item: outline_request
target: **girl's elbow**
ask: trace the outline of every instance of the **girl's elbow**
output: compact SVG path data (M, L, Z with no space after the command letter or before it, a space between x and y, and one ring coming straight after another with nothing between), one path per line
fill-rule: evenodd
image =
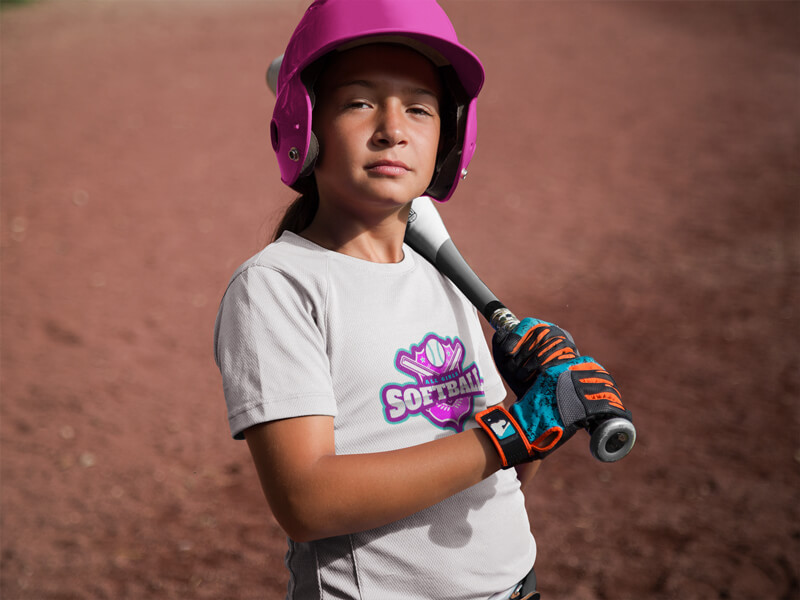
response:
M302 543L312 542L339 534L333 526L333 520L322 513L317 509L293 506L294 507L284 507L282 511L273 509L273 513L280 526L292 541Z
M308 543L323 539L323 536L315 534L315 532L299 527L292 527L290 528L284 527L284 530L288 538L297 543Z
M303 543L313 542L322 539L336 535L334 532L326 528L320 527L310 523L283 521L279 520L279 523L288 537L294 542Z

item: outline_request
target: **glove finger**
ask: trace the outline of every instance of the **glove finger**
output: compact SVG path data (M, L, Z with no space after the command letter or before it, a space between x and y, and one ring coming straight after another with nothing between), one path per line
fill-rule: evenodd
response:
M625 408L622 402L621 395L613 378L610 374L597 364L591 362L578 365L574 365L569 368L571 378L577 392L586 400L585 404L588 414L612 413L629 418L630 413Z
M548 328L551 324L532 318L525 318L515 327L511 334L504 339L502 345L504 350L509 354L517 354L525 351L526 347L530 346L530 342L538 337L543 330Z
M559 361L570 360L577 357L575 349L564 337L559 337L548 342L548 344L537 353L537 358L542 368L546 368L557 365Z
M530 353L535 351L536 348L541 342L551 331L547 324L541 323L536 323L527 330L512 350L514 354L522 352Z
M519 342L522 337L523 336L515 331L510 332L502 330L497 330L493 336L492 340L493 350L496 356L504 357L513 356L513 349Z
M621 399L621 395L615 387L607 384L585 384L580 387L580 391L587 400L598 401L604 401L620 409L624 409Z
M522 373L533 375L538 371L552 367L577 357L574 350L565 339L554 339L545 348L533 354L527 353L512 360L522 379Z
M543 360L538 354L530 355L524 355L513 358L511 362L516 379L527 387L531 386L538 374L547 368L554 366L562 361L569 360L575 358L575 354L568 348L564 347L559 343L551 348L550 354Z
M530 358L515 368L515 373L519 382L524 385L526 389L532 385L539 371L539 366L537 361Z

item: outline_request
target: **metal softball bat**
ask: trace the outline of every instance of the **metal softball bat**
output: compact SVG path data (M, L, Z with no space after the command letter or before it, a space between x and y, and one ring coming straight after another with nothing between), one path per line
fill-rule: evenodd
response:
M266 75L266 79L268 87L274 94L276 93L278 76L284 55L282 54L273 60L268 68Z
M424 196L413 200L405 237L406 243L448 277L487 320L495 330L511 331L519 323L519 319L501 302L475 273L456 247L431 199ZM628 454L636 441L636 430L631 422L622 418L610 418L591 425L588 430L590 434L590 453L601 462L615 462Z

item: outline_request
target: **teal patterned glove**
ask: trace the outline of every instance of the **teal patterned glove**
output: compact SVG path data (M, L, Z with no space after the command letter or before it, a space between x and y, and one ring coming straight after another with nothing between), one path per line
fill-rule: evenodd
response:
M512 390L518 397L523 395L530 387L539 373L546 369L566 362L580 355L569 333L554 324L534 318L524 318L510 333L500 328L496 331L492 339L493 356L499 372Z
M631 420L631 413L624 408L616 384L610 374L592 358L584 356L574 358L540 372L531 388L508 409L499 404L476 414L476 420L491 438L500 455L505 469L532 460L540 460L562 445L580 429L588 427L594 422L614 417L620 417Z

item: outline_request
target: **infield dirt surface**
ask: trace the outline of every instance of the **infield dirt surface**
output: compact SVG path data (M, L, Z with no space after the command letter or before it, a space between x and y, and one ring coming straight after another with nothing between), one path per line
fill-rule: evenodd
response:
M468 178L441 213L461 252L513 311L560 323L615 375L640 437L631 455L612 466L592 460L583 434L547 460L525 493L538 548L537 571L544 600L797 599L800 595L800 406L798 319L800 315L800 136L800 4L791 2L543 2L443 1L463 41L481 57L489 74L479 104L479 144ZM1 160L2 340L0 595L5 600L282 598L288 577L283 565L285 538L265 504L246 446L229 437L220 377L212 357L212 330L218 302L235 267L262 247L293 192L281 185L267 133L273 102L264 82L265 67L282 51L306 4L298 1L118 1L31 2L2 8Z

